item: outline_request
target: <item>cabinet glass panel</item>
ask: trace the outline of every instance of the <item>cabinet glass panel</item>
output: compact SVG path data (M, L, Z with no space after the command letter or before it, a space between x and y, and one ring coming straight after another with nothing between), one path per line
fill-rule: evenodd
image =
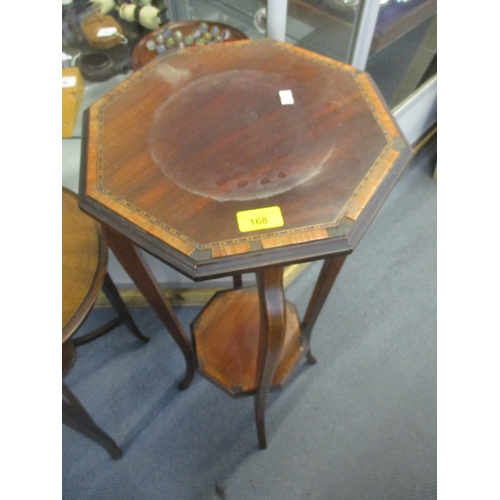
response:
M184 5L186 5L186 12L189 19L203 20L226 24L241 31L249 38L260 38L266 36L255 27L253 19L255 15L266 3L258 0L184 0Z
M287 28L287 35L291 37L291 42L304 48L347 63L354 38L355 26L360 4L360 0L289 0L288 5Z
M409 96L437 72L436 0L389 0L386 5L381 5L378 16L367 64L365 69L370 73L391 108L396 106Z
M341 61L347 62L353 41L355 23L361 0L288 0L288 7L286 23L286 41L293 44ZM254 39L264 37L266 32L267 4L266 0L189 0L187 9L190 19L200 19L225 23L242 31L250 38Z

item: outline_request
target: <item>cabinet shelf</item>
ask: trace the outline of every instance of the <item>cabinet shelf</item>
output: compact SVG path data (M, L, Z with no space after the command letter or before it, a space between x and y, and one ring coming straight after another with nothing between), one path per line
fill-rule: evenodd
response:
M398 3L389 5L388 7L380 11L371 47L371 52L378 52L405 35L430 18L436 13L437 7L437 0L415 0L412 2L400 4Z
M414 0L407 3L393 3L380 9L371 48L371 52L377 52L394 42L434 15L437 8L437 0ZM330 28L335 25L352 28L354 20L354 10L349 11L345 9L336 8L327 2L315 0L292 0L289 4L289 15L300 19L316 28L323 29Z

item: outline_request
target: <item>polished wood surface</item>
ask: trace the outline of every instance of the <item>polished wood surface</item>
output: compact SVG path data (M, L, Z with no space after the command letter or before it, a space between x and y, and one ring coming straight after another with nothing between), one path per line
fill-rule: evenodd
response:
M100 290L106 274L107 256L107 247L103 239L99 223L79 209L77 195L63 187L62 192L62 338L63 342L73 335L90 311Z
M118 230L124 230L133 241L196 280L256 268L265 265L287 263L352 250L409 158L410 150L369 76L347 65L291 45L266 39L185 49L149 63L92 106L86 118L84 171L81 207ZM240 211L279 206L284 220L284 226L242 233L235 216ZM281 104L281 90L291 91L294 104Z
M78 115L81 101L85 88L85 83L80 71L79 68L74 67L72 68L62 68L62 77L63 81L62 94L62 138L70 138L73 134L74 125Z
M260 309L257 287L247 287L242 289L218 292L191 326L199 370L204 376L234 397L247 396L255 393L259 386L257 362L259 349ZM286 302L286 328L283 347L271 385L278 387L283 385L306 349L301 336L297 311L293 304Z
M75 365L77 355L75 345L71 342L66 342L62 344L62 376L63 378L67 376Z
M125 324L131 333L144 343L150 340L141 333L127 309L106 269L108 248L102 233L100 224L79 209L77 195L63 187L62 194L62 291L63 328L62 339L62 378L66 377L74 366L77 356L76 347L99 338L121 324ZM114 460L122 457L122 452L110 436L98 426L66 384L63 381L62 422L105 448ZM100 327L84 335L73 337L93 306L101 287L117 313L116 317Z
M181 325L154 278L150 269L139 249L125 236L107 226L103 226L109 246L127 273L166 327L172 337L183 353L186 363L186 373L179 387L184 390L191 384L196 368L196 362L191 344Z
M280 356L285 341L286 313L283 285L283 267L275 267L257 273L257 287L259 296L260 312L259 349L257 361L258 387L255 397L255 414L259 446L262 450L267 447L267 441L265 429L265 406L269 390L277 370Z

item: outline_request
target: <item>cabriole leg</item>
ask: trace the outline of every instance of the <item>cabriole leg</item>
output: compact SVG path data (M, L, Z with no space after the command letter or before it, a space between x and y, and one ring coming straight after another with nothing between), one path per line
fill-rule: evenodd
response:
M316 284L301 325L302 334L310 345L311 332L332 287L345 260L346 254L325 259ZM310 347L306 355L308 362L312 364L316 363L316 358L312 355Z
M64 424L95 442L105 448L113 459L117 459L122 457L121 451L117 445L110 436L103 431L93 420L83 407L79 401L67 386L63 382L62 387L63 396L62 407L62 420Z
M259 446L262 450L267 448L264 417L266 401L278 363L285 336L286 322L286 314L283 284L283 267L277 267L256 273L260 307L260 332L257 368L257 392L255 396L255 412Z
M143 342L147 343L150 339L142 334L131 316L116 287L108 273L106 273L102 289L110 303L119 315L120 318L134 336Z
M187 366L186 374L179 386L182 390L187 389L193 379L196 368L196 363L193 349L188 338L170 306L166 300L140 250L126 237L107 226L102 225L110 248L132 280L161 320L184 355Z

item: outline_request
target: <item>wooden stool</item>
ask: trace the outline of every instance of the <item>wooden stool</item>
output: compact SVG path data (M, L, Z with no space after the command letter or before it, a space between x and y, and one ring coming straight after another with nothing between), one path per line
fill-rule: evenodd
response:
M76 360L76 347L96 339L123 323L127 326L131 333L143 342L150 340L140 332L128 311L115 286L107 272L107 245L102 235L100 225L78 209L77 196L69 190L62 188L62 254L63 268L62 277L62 379L72 370ZM63 395L62 408L63 423L91 439L105 448L114 459L120 458L122 454L118 446L93 420L63 381L62 388ZM118 314L116 318L88 334L72 339L90 312L101 288Z

